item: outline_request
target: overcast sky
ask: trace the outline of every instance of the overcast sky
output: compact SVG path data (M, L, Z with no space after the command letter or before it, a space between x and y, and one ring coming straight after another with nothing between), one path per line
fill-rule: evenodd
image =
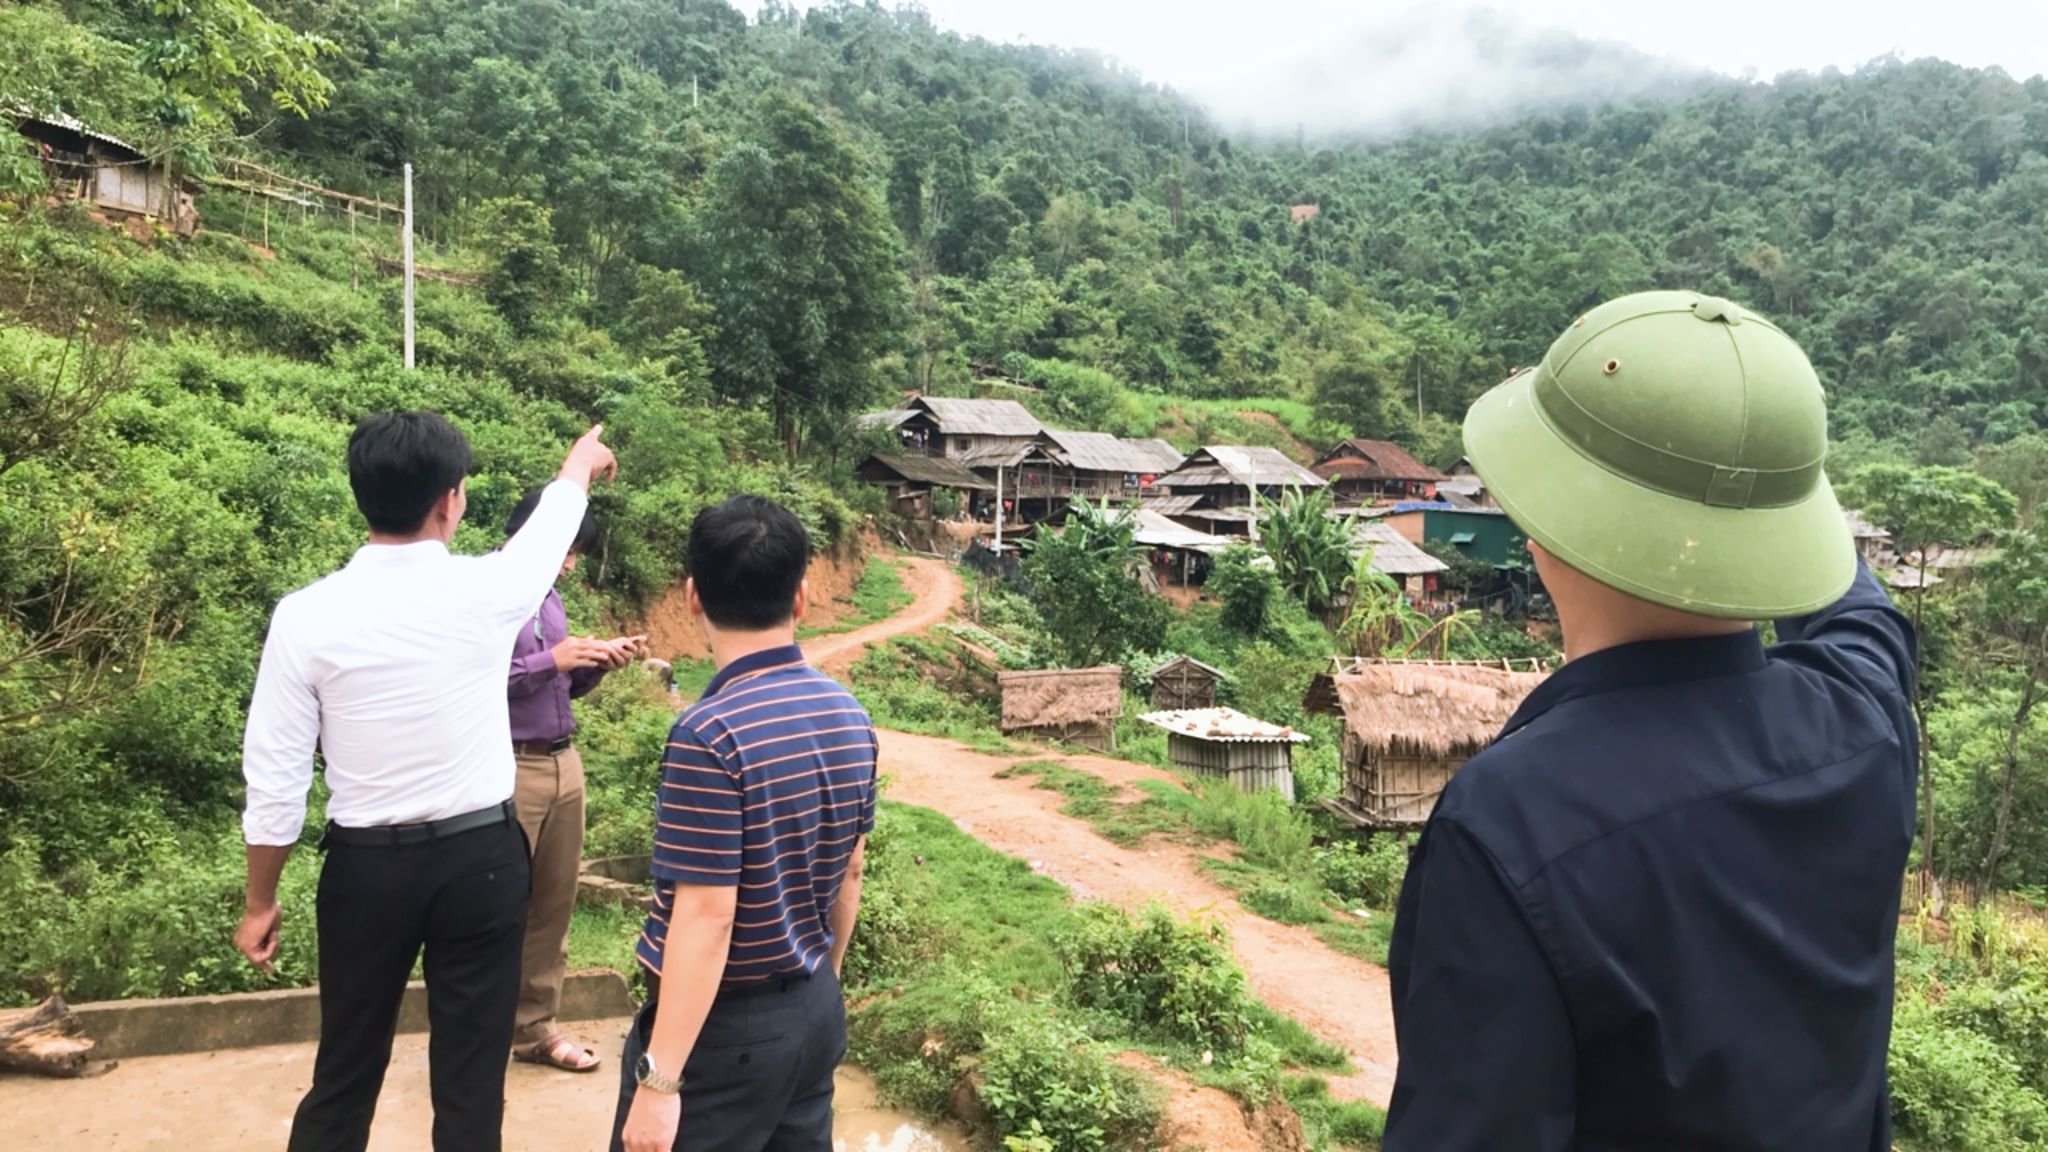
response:
M1934 56L1973 66L1998 66L2020 78L2048 72L2048 3L2041 0L1575 0L1518 0L1474 21L1469 7L1453 4L1419 6L1408 0L921 0L940 27L1001 42L1025 41L1099 51L1208 104L1224 121L1252 121L1271 129L1401 125L1407 122L1467 118L1538 100L1546 88L1580 87L1595 95L1636 86L1664 60L1672 70L1700 68L1767 79L1790 69L1852 68L1882 55ZM1559 33L1613 44L1592 65L1561 50Z

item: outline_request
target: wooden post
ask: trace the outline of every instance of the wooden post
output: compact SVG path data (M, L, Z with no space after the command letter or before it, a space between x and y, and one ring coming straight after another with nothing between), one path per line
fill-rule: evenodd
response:
M358 274L360 259L360 253L356 238L356 208L352 200L348 205L348 210L351 245L351 292L359 290Z
M270 245L269 229L270 205L270 197L266 194L263 215L263 246L267 249Z
M404 262L403 288L404 334L403 360L405 369L412 370L415 364L414 294L413 179L412 165L408 162L403 166L404 186L403 258Z

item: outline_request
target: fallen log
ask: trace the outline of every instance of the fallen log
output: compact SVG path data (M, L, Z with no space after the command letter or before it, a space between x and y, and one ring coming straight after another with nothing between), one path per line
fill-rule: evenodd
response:
M55 1077L72 1078L97 1076L113 1069L114 1063L89 1060L95 1042L83 1034L83 1024L61 997L51 997L33 1009L10 1016L0 1016L0 1070L22 1071Z

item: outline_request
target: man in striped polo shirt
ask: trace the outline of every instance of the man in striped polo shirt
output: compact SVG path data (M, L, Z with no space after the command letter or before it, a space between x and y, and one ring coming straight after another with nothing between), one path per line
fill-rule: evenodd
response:
M652 990L626 1041L613 1152L830 1152L833 1074L846 1046L844 1007L838 975L858 912L865 841L874 821L877 745L869 717L845 689L807 664L795 643L794 627L805 608L809 537L792 513L763 497L742 494L698 513L687 542L688 604L708 638L718 671L700 700L681 715L670 732L657 800L652 869L656 894L636 950Z

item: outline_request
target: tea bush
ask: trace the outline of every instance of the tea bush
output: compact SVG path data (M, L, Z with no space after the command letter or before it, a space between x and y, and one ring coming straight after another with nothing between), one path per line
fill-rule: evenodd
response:
M1110 1050L1095 1041L1077 1024L1012 1004L1007 1006L999 1024L985 1037L980 1096L999 1138L1023 1133L1063 1152L1102 1152L1144 1148L1161 1119L1161 1109L1148 1085L1130 1070L1115 1064Z

